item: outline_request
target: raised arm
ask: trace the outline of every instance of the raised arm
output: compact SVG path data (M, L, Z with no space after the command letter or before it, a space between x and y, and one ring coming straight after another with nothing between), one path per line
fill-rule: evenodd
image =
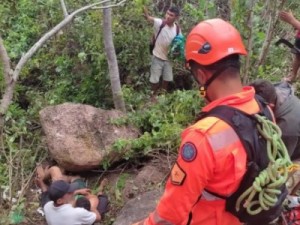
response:
M154 21L154 17L150 16L147 8L146 7L145 5L144 7L144 16L148 21L153 23Z
M291 25L292 25L295 29L300 30L300 21L296 19L291 11L281 11L279 14L279 18L283 21L290 24Z

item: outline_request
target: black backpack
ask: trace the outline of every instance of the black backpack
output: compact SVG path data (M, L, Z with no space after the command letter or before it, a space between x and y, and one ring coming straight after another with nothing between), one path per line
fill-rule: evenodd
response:
M248 188L252 186L254 180L262 170L263 170L269 165L269 159L267 155L267 149L266 140L262 138L256 126L259 122L255 116L247 114L240 110L229 106L222 105L214 108L208 112L200 113L199 120L209 116L217 117L230 125L239 137L247 153L247 169L239 187L235 192L228 197L222 196L206 189L204 190L213 195L226 200L226 210L238 218L242 223L259 225L262 224L267 224L280 216L282 209L282 204L287 195L287 190L285 184L280 187L281 193L277 196L278 200L275 205L268 210L263 210L259 213L251 216L243 206L238 212L235 207L235 206L238 199ZM258 114L266 117L270 120L272 120L272 116L267 106L267 105L261 97L257 95L256 98L261 110ZM256 195L254 200L258 199Z

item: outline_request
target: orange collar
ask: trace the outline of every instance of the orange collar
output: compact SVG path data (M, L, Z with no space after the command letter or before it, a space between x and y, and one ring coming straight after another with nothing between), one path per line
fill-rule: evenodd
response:
M246 103L254 99L255 92L253 87L248 86L244 86L242 92L237 93L233 95L226 96L222 98L216 100L210 103L201 109L204 112L210 111L213 108L219 105L227 105L232 106L238 108L245 103Z

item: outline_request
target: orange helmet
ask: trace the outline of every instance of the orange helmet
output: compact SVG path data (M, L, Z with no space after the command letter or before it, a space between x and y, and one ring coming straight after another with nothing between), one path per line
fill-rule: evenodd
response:
M189 34L187 38L185 49L187 63L188 61L193 60L201 65L209 65L214 63L229 55L236 54L246 55L247 53L244 46L240 35L236 28L229 23L221 19L209 19L211 20L206 20L196 25Z

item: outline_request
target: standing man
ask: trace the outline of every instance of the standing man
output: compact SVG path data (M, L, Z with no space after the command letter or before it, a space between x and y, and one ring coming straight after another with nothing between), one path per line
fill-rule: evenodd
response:
M208 190L222 196L229 196L237 190L246 171L247 154L238 136L226 122L216 117L205 117L183 131L181 143L178 157L172 169L163 195L154 212L143 221L136 223L140 225L156 225L160 224L173 225L242 225L239 219L225 210L225 200L209 193ZM201 92L208 103L201 111L207 112L220 105L224 105L236 108L248 114L257 114L260 110L259 106L254 97L255 93L253 87L243 87L240 78L240 65L239 56L247 54L239 33L231 24L220 19L212 19L201 22L193 28L188 36L185 49L187 62L195 79L199 85Z
M281 11L279 14L279 18L289 24L293 26L293 28L297 30L296 36L295 39L295 44L294 44L296 48L300 49L300 21L296 19L291 11L287 12L285 11ZM297 78L297 74L299 70L300 66L300 55L297 51L295 54L295 57L292 66L292 70L291 74L287 77L285 79L286 81L291 82L295 82Z
M150 16L146 7L144 7L144 16L148 21L153 23L154 27L154 36L156 40L152 53L153 54L152 59L150 73L150 80L152 92L152 97L155 97L160 86L160 77L162 76L163 80L162 83L162 87L164 90L168 90L169 83L173 81L173 74L171 62L168 59L168 51L172 41L178 33L179 28L175 21L179 18L180 12L178 8L172 5L167 11L165 15L165 19L164 20Z

